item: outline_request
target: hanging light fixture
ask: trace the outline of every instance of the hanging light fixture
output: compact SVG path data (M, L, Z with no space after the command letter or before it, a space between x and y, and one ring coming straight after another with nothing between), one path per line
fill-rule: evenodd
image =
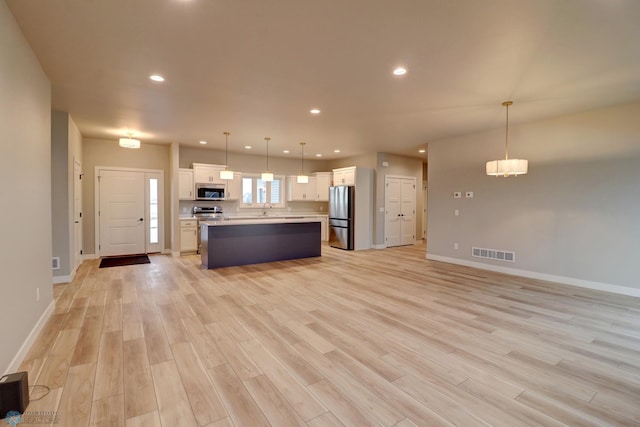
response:
M486 163L486 174L492 176L502 176L506 177L524 174L528 173L528 160L524 159L509 159L508 152L508 108L514 103L511 101L506 101L501 104L506 107L506 126L505 149L505 160L494 160Z
M266 155L267 153L267 167L266 171L262 173L261 177L262 181L270 182L273 181L274 176L272 175L274 174L269 172L269 159L268 150L269 142L271 138L270 137L266 137L264 138L267 144Z
M126 138L120 138L119 141L119 146L124 148L139 149L141 145L140 141L136 139L131 139L132 133L127 133L128 137Z
M220 172L220 179L225 180L233 180L234 178L234 172L230 170L228 170L228 137L230 134L230 132L226 131L222 133L225 135L225 169L221 171Z
M297 183L300 183L305 184L309 182L309 178L308 176L304 174L304 146L307 144L304 142L300 142L301 148L301 174L297 176Z

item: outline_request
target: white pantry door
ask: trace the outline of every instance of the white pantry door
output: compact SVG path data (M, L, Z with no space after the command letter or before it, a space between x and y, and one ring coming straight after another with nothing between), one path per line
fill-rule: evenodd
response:
M397 246L401 245L401 231L402 227L401 216L401 180L397 178L386 177L385 190L385 243L387 247Z
M145 253L145 173L140 171L104 170L100 171L99 182L99 205L100 239L99 256L107 256L138 254Z

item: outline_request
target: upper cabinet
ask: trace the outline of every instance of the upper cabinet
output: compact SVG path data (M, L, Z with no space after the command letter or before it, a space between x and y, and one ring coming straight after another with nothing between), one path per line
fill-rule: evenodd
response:
M332 172L317 172L312 175L316 178L317 186L317 190L316 201L324 201L329 202L329 187L331 186L332 176Z
M329 199L329 189L331 182L331 172L317 172L309 176L309 182L305 184L299 183L297 181L297 176L288 176L288 184L287 201L316 201L327 202Z
M193 163L194 183L212 183L224 185L225 184L225 180L220 179L220 171L225 169L224 165L203 164L197 163Z
M297 183L297 176L288 176L288 186L287 201L316 201L317 197L317 179L313 176L309 176L309 183Z
M194 185L193 170L191 169L180 168L178 173L179 181L178 190L179 200L194 200Z
M345 168L333 169L333 186L344 185L355 185L356 183L355 174L356 176L356 167L347 167Z
M233 180L226 181L226 185L225 198L228 200L242 200L242 174L238 172L234 172L234 176Z

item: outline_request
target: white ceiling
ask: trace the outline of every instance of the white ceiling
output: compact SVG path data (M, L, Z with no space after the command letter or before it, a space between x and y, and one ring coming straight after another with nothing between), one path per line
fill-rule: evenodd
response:
M196 145L203 138L214 148L224 148L223 130L230 130L229 149L240 152L245 144L254 145L256 154L264 154L264 136L271 136L270 154L276 155L287 147L298 154L300 141L306 141L305 154L322 153L326 159L376 151L418 156L417 148L443 137L504 126L504 100L512 100L510 124L632 101L640 98L640 1L634 0L189 0L6 0L52 83L53 110L69 111L85 137L116 138L130 131L142 141ZM392 76L392 70L400 64L409 70L405 77ZM147 78L157 72L167 79L157 84ZM308 114L312 106L323 110L317 117Z

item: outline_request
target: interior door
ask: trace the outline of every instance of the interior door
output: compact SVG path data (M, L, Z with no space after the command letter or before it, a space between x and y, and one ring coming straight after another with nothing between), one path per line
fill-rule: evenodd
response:
M416 239L415 238L416 222L415 217L416 195L416 183L415 179L401 179L401 235L400 244L405 245L414 244Z
M81 165L76 161L74 161L74 177L73 196L74 200L73 204L74 220L73 228L74 232L74 268L78 267L82 262L83 258L82 251L82 229L83 225L82 220L82 206Z
M99 256L109 256L145 253L145 176L143 172L113 170L100 170L99 181L99 228L100 232L99 249Z
M385 177L385 242L387 247L401 245L401 228L402 224L401 217L401 183L400 179L395 178Z

